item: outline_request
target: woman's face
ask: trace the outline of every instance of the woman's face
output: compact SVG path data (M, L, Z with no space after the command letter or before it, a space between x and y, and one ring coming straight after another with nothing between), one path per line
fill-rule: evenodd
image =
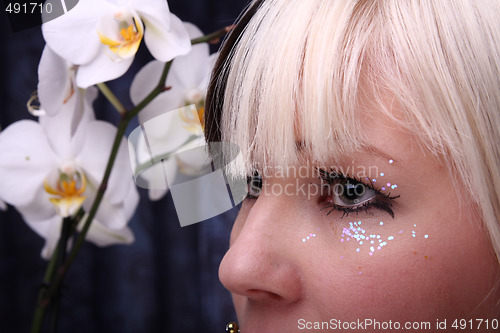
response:
M429 329L443 331L444 320L447 329L451 329L454 322L460 327L460 319L473 320L473 331L487 331L485 323L477 329L478 319L491 320L495 318L492 310L499 293L486 298L495 284L499 266L473 200L465 192L460 181L433 155L419 144L411 135L383 119L367 119L366 131L370 147L351 157L337 163L328 162L344 175L332 173L332 179L320 180L314 168L305 166L286 177L277 169L267 169L262 176L262 189L258 198L245 200L233 227L229 249L221 264L219 272L221 281L232 293L242 333L321 331L330 329L371 330L398 328L423 328L429 323ZM347 180L345 175L363 181L367 186L360 185L354 180ZM366 210L354 207L365 204ZM324 184L322 195L319 184Z

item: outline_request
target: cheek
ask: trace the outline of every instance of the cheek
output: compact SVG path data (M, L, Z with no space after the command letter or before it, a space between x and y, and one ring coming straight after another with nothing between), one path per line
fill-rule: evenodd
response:
M322 255L329 256L331 264L323 265L321 275L320 283L314 286L319 294L327 292L330 304L325 304L325 308L333 309L332 314L344 313L346 318L355 319L360 316L392 320L405 320L409 319L434 321L438 318L446 318L455 319L469 316L488 294L495 283L495 277L498 271L498 265L478 216L473 209L458 208L445 213L435 210L416 218L403 221L396 219L359 219L334 228L330 241L330 252Z

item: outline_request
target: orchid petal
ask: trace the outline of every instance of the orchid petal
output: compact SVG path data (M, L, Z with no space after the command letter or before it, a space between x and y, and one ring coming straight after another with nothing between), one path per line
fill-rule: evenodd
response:
M130 244L134 242L134 236L130 228L126 227L118 230L112 230L105 227L102 223L95 219L94 219L91 224L86 236L86 240L95 244L101 247L107 246L115 244ZM88 216L85 216L79 224L77 228L80 232Z
M72 138L74 136L82 119L85 112L85 102L83 97L86 93L85 89L77 88L77 92L75 98L75 108L73 114L72 121L71 119L70 134ZM74 87L77 87L76 82L76 78L73 78L72 83L73 81ZM93 102L95 98L90 102L90 107ZM90 87L86 90L89 90L93 87ZM93 113L94 112L88 112Z
M170 14L170 27L165 30L165 23L160 20L162 20L161 16L153 11L146 12L138 9L138 11L146 27L146 31L144 37L145 42L151 54L158 60L165 62L167 62L178 56L186 54L191 50L191 44L189 36L182 22L177 16Z
M212 161L208 152L208 146L205 145L204 137L202 136L195 140L189 143L179 150L179 153L174 156L178 159L179 166L180 172L191 175L195 175L207 166Z
M212 67L209 66L209 47L207 43L201 43L193 46L191 51L187 54L176 58L172 65L171 72L167 80L166 86L175 86L178 81L184 87L190 89L197 88L202 81L208 76ZM189 33L191 39L199 37L203 35L201 31L193 24L186 22L183 24ZM175 76L177 82L175 83L169 80Z
M107 199L106 192L100 203L100 205L96 213L95 218L104 226L113 230L119 230L124 228L134 213L139 201L139 194L131 176L130 178L122 179L122 181L125 185L125 194L121 202L114 204ZM84 205L84 209L89 212L95 199L97 188L91 188L90 185L85 193L87 195L87 199ZM90 179L93 184L96 180Z
M0 197L8 203L15 206L24 206L30 203L35 199L36 193L35 188L42 185L45 179L52 169L57 167L59 159L53 152L43 129L38 123L28 120L22 120L12 124L2 131L0 135L0 180Z
M153 159L157 161L162 158L164 154L170 153L177 149L189 139L191 135L184 127L184 122L180 116L180 109L167 112L148 121L143 124L144 131L149 145L148 151L152 151Z
M180 87L179 85L172 85L169 90L162 93L151 102L139 113L138 117L141 124L146 122L151 119L183 106L184 87ZM165 63L153 60L141 69L136 75L131 85L130 94L131 99L135 105L139 104L150 92L157 85L164 67Z
M80 65L89 63L95 58L102 46L97 31L97 23L100 17L106 13L114 11L117 7L107 1L99 0L85 0L78 3L72 10L57 18L42 25L42 31L45 40L52 50L71 63Z
M49 195L45 191L42 184L36 185L32 184L33 188L32 191L35 195L32 201L27 204L23 205L17 205L16 208L23 216L23 219L26 221L36 222L45 220L57 215L56 211L53 206L49 200Z
M149 196L151 200L159 200L168 190L170 186L174 181L177 174L177 162L175 158L169 158L169 159L162 161L156 163L142 172L140 176L146 180L148 184Z
M34 221L28 218L23 215L23 217L29 227L42 237L45 239L45 244L41 252L41 257L47 260L51 258L54 251L57 245L60 235L62 224L62 219L59 215L55 215L44 220L40 220Z
M91 106L97 95L97 91L95 87L91 87L85 91L85 97L83 98L80 96L82 92L78 90L75 97L71 99L68 103L64 105L61 112L54 116L40 116L39 121L45 132L53 149L61 158L70 159L74 158L81 150L85 140L86 131L85 128L89 123L94 121L95 117ZM80 126L75 133L72 133L72 126L77 112L80 112Z
M80 66L78 70L76 79L78 87L82 88L86 88L92 85L112 80L122 76L129 68L133 61L134 57L118 60L114 60L103 45L93 60L89 63Z
M219 56L219 51L215 53L210 55L207 62L207 66L209 70L207 75L205 77L201 82L198 87L200 90L207 91L209 82L210 80L210 75L212 71Z
M116 132L116 128L112 125L106 122L100 121L96 121L88 124L85 128L86 132L84 144L81 151L75 158L75 162L80 165L87 176L94 180L97 187L101 183L105 170L109 156L111 152ZM105 197L112 204L118 203L123 199L127 192L128 186L125 180L132 178L132 173L126 139L122 138L116 159L108 181Z
M148 123L147 122L152 119L156 119L164 114L171 112L178 112L179 108L184 106L184 91L181 87L177 86L178 87L173 87L169 90L160 94L146 107L139 113L138 118L139 122L142 124Z
M58 55L46 45L42 53L38 69L38 73L39 79L37 91L38 91L38 98L42 107L48 116L52 116L58 113L62 106L74 95L76 87L72 87L70 75L70 70L71 64Z
M123 201L125 218L128 222L131 219L135 212L140 200L139 193L135 184L135 183L131 177L127 181L129 185L129 189Z
M108 192L106 192L102 199L101 199L99 207L96 213L95 218L101 221L107 227L116 230L122 229L128 222L125 216L124 208L122 203L114 204L110 203L106 195ZM87 198L83 205L85 211L90 211L96 196L97 192L97 188L95 187L96 181L89 175L89 183L93 185L93 189L90 185L85 192Z
M165 65L166 63L154 60L143 66L135 76L130 88L130 96L132 101L134 105L138 105L144 98L148 96L151 91L157 86Z
M152 201L158 201L161 199L168 193L169 189L169 188L165 189L149 189L148 194L149 199Z

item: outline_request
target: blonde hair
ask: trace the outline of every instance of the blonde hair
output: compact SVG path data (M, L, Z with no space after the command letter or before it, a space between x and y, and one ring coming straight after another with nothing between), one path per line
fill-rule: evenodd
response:
M206 135L208 141L224 141L236 143L242 149L239 160L231 165L230 170L233 175L252 175L257 158L262 165L291 165L301 163L304 155L313 160L323 161L355 152L365 145L365 139L360 119L360 100L367 95L379 110L418 136L432 152L444 156L448 165L462 180L478 204L498 258L500 254L500 26L500 1L482 0L256 0L251 4L227 42L212 77L210 92L207 100ZM396 117L384 98L389 93L402 112ZM305 143L299 153L296 142Z

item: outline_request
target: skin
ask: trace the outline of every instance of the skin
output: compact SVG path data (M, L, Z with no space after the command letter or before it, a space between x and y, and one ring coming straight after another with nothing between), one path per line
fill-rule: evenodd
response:
M447 321L448 331L455 319L478 319L500 319L493 309L500 297L498 290L490 292L498 281L499 265L475 204L456 176L433 154L418 144L416 138L387 121L374 117L366 128L367 144L377 149L364 149L353 156L327 165L366 167L368 177L377 179L376 189L387 183L398 184L398 188L390 190L391 196L401 195L392 201L393 219L388 212L376 208L342 217L343 212L320 209L334 197L323 194L309 197L296 191L296 186L321 183L313 173L304 178L264 178L263 190L257 199L246 199L234 224L229 249L220 265L219 276L225 287L231 291L240 327L242 333L290 332L303 332L309 330L299 329L298 321L303 318L307 322L328 322L332 319L348 322L373 318L379 322L431 322L431 331L436 331L436 321ZM354 240L341 242L343 228L349 228L349 222L361 221L366 233L380 235L388 244L370 256L369 244L360 245ZM369 166L376 166L385 176L368 174ZM279 186L284 189L286 185L290 195L277 195ZM362 332L379 331L368 325ZM478 331L475 325L473 332L487 331L484 324ZM317 235L303 242L312 232ZM387 240L389 236L394 236L394 240Z

